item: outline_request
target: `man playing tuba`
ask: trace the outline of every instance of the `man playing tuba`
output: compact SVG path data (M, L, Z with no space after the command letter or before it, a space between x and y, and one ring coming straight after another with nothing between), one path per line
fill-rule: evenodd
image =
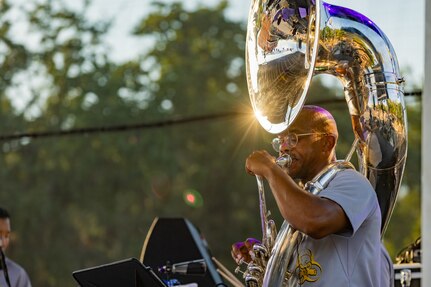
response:
M391 286L392 265L381 243L381 212L375 191L365 176L352 169L344 169L336 173L327 185L316 195L306 191L307 184L315 183L323 170L336 161L335 147L337 143L338 133L336 123L332 115L323 108L315 106L304 106L291 126L273 141L273 146L281 156L289 156L292 162L283 168L277 165L275 158L266 151L255 151L246 160L246 169L248 173L260 176L267 180L282 216L292 227L303 234L303 238L295 249L294 257L287 268L286 277L289 286L328 286L335 287L358 286L356 287ZM233 244L231 253L238 264L241 260L250 261L249 252L253 244Z

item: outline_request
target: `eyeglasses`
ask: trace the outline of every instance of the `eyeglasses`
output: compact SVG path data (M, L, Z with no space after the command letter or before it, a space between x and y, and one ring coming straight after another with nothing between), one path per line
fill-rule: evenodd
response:
M290 133L286 135L286 136L274 138L272 141L272 145L274 149L276 152L280 152L281 146L285 144L288 148L292 148L296 146L298 142L298 138L303 136L316 135L330 135L326 133L304 133L302 134Z

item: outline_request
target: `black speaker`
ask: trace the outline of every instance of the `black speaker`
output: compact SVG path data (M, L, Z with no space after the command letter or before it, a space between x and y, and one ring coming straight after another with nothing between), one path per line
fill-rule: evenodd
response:
M175 264L202 259L205 261L207 268L205 275L192 275L172 274L171 278L177 279L181 284L196 283L200 286L210 287L215 286L226 286L223 281L216 268L206 242L203 236L191 222L183 218L155 218L144 242L141 255L141 262L147 266L151 267L160 278L166 279L167 274L162 274L157 270L168 263Z
M410 270L411 278L410 285L408 286L413 287L420 287L421 285L421 280L422 276L421 271L421 263L404 263L402 264L394 264L395 282L395 287L400 287L402 286L401 281L403 270Z

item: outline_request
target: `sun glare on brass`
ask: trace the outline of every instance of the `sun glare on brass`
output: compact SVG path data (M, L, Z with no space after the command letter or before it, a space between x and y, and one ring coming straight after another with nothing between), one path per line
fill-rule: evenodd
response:
M244 116L239 117L239 119L236 123L236 128L241 132L238 134L242 134L241 138L238 142L232 155L232 159L238 154L240 150L244 148L244 144L247 140L249 143L251 139L258 140L261 136L261 128L257 121L257 116L255 112L251 109L250 104L246 106L241 106L241 110L244 111Z
M268 119L268 117L263 115L261 111L257 110L256 110L254 115L261 125L266 130L271 130L272 126L272 124Z
M264 129L271 133L276 134L285 130L295 118L303 105L308 88L313 74L316 56L317 36L319 22L314 21L319 12L313 5L310 9L300 8L298 13L283 1L268 1L264 4L260 1L254 1L250 10L247 34L246 51L247 76L250 99L257 118Z

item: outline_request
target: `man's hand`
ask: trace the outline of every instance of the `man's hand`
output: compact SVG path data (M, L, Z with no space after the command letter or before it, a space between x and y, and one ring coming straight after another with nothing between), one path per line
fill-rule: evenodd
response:
M248 173L254 175L265 176L265 172L266 172L272 167L270 166L276 165L276 159L272 156L266 151L265 150L261 150L259 151L255 151L251 154L250 154L246 160L245 168Z
M248 238L243 242L237 242L232 245L232 248L231 253L232 257L239 266L242 262L250 263L254 258L253 246L257 243L262 243L258 240L253 238Z

